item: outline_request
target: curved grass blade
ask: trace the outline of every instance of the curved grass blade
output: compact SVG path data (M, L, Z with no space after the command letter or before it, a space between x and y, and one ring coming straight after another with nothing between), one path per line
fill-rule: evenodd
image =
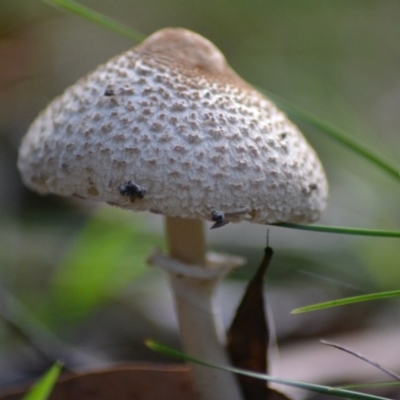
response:
M291 314L297 314L314 311L340 306L362 302L369 301L377 300L396 297L400 297L400 290L393 291L388 291L350 297L320 303L298 308L291 311Z
M135 42L139 42L143 40L146 36L132 29L127 27L108 17L102 14L76 2L73 0L41 0L46 3L56 8L69 13L80 17L125 37Z
M280 384L331 396L354 400L389 400L388 398L361 393L344 389L340 389L326 386L295 381L278 378L264 374L247 371L236 368L224 366L215 365L203 360L197 359L171 348L161 344L152 340L147 340L145 343L148 348L163 354L208 367L220 370L227 371L246 376Z
M391 237L396 238L400 237L400 231L384 230L369 229L359 228L352 228L335 226L317 225L310 225L290 223L278 223L270 225L294 229L321 232L352 235L366 236L379 237Z
M396 380L400 383L400 376L392 371L384 367L377 362L369 358L368 358L362 354L357 352L342 345L324 340L320 340L320 343L324 344L345 352L363 361L378 369Z
M269 97L281 108L289 114L296 117L317 128L332 138L357 154L371 162L391 176L400 181L400 166L395 164L366 145L352 137L343 130L321 119L315 115L288 101L279 96L260 89L263 93Z
M60 373L62 368L61 364L57 362L57 363L52 366L45 374L29 391L21 400L47 400L53 388Z

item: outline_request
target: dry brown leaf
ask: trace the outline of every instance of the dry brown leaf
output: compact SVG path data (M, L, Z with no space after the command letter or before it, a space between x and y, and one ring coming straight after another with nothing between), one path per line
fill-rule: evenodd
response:
M262 261L256 273L249 283L241 301L227 335L228 341L228 351L234 366L238 368L264 373L268 372L268 358L269 330L267 317L265 309L265 304L263 292L263 283L264 277L269 265L274 251L269 247L267 247ZM237 377L246 400L278 400L287 399L285 396L268 387L265 381L241 375Z
M85 373L64 375L56 385L49 399L50 400L134 400L196 400L189 372L189 367L185 365L168 365L139 364L135 365L128 365L105 370ZM25 388L0 396L0 400L20 400L28 388Z

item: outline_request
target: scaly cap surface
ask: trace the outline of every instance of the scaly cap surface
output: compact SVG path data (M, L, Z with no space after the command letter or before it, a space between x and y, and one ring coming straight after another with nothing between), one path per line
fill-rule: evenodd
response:
M209 41L197 34L186 30L168 28L155 33L138 46L112 59L73 85L51 103L34 121L22 142L18 163L24 182L36 191L91 199L134 210L146 210L171 216L210 220L213 212L223 212L226 220L238 221L244 219L259 223L289 222L311 222L318 219L325 206L328 191L326 177L318 157L297 128L276 106L245 82L228 66L222 53Z

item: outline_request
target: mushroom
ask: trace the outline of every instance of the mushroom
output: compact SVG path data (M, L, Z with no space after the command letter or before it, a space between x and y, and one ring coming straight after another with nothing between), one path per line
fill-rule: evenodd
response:
M230 68L221 52L208 40L188 30L176 28L168 28L156 32L139 45L107 62L69 88L52 102L33 122L20 147L18 166L25 184L42 194L51 193L100 201L119 207L137 211L148 211L166 216L166 233L169 257L157 252L151 256L151 262L168 270L172 288L174 292L183 346L187 353L223 365L230 364L223 345L223 336L215 321L213 295L218 282L241 262L238 258L218 255L207 255L204 234L204 220L213 221L213 228L244 220L262 224L282 222L308 223L317 220L325 207L328 189L324 170L316 154L295 125L270 101L244 81ZM201 399L241 399L240 391L232 374L192 365L194 382Z

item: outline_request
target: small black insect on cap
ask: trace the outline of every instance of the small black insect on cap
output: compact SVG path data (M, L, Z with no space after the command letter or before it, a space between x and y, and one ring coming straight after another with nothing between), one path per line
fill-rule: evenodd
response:
M211 220L214 222L215 222L211 227L211 229L215 229L223 226L227 224L228 224L229 221L225 220L225 215L223 212L219 211L213 211L211 216Z
M140 186L130 181L127 182L119 186L119 191L122 196L128 196L133 200L136 198L143 199L146 192L146 190Z

